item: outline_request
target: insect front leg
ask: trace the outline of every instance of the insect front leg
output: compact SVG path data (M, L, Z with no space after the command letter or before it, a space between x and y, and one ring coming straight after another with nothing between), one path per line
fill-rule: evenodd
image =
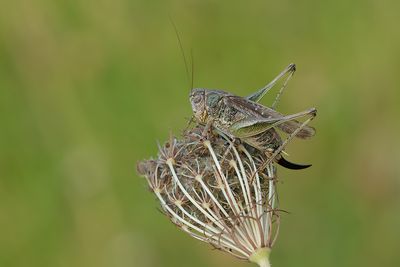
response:
M192 115L188 121L184 130L184 132L186 132L194 121L195 121L194 115Z
M202 138L206 139L210 132L213 121L211 120L209 120L206 124L203 130L202 134Z

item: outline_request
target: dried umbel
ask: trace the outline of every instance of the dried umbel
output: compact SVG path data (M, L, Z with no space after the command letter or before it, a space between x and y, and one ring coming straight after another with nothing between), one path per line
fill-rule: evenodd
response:
M269 160L267 155L249 146L235 142L222 133L212 132L205 133L204 126L198 125L183 134L182 139L171 138L167 143L159 147L158 158L140 162L137 167L140 174L145 176L151 189L161 203L162 209L172 222L195 238L208 243L239 258L248 260L263 266L269 266L268 256L277 236L279 225L279 214L277 209L276 176L276 168L273 163L263 164Z

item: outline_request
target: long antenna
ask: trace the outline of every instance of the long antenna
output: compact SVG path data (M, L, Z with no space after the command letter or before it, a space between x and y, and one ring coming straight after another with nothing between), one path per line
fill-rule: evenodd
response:
M191 89L195 88L194 87L194 62L193 51L191 48Z
M170 21L174 29L179 45L181 53L183 57L186 73L188 82L191 90L193 87L193 61L192 54L191 52L192 70L192 79L190 83L190 78L188 65L187 61L183 47L179 33L177 29L176 25L170 15L169 17Z

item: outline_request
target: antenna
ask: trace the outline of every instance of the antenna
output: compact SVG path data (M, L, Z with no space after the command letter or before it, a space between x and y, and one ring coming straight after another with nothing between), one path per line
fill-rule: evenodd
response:
M179 33L177 29L176 25L170 15L169 17L170 21L174 29L179 45L181 53L183 57L185 67L187 78L191 90L193 87L193 76L194 78L193 72L194 68L193 59L193 54L191 49L191 64L192 62L191 69L192 73L191 77L191 81L189 80L190 78L188 65L187 61L183 47Z
M195 88L194 87L194 62L193 51L191 48L191 89Z

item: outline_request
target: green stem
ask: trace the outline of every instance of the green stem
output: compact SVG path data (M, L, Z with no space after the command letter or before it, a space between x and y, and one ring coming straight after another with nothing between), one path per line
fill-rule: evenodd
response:
M261 267L270 267L269 256L271 251L270 248L266 247L262 247L264 248L260 248L253 253L249 258L250 261L255 263L259 265Z

